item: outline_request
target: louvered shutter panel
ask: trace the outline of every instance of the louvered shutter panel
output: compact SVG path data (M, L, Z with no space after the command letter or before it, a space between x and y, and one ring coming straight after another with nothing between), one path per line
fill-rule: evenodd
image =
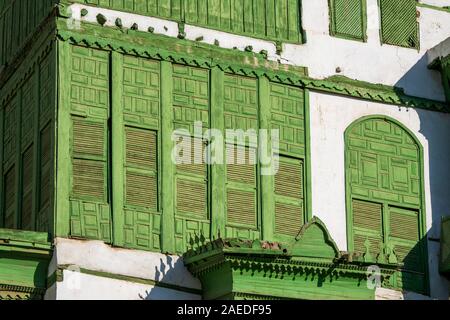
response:
M126 194L125 196L127 205L141 207L156 210L157 206L157 136L156 132L150 130L133 128L128 127L125 131L126 135Z
M395 45L404 47L417 48L419 47L419 39L417 17L416 0L380 0L381 22L381 34L383 43Z
M360 40L364 40L366 31L365 28L366 23L365 20L365 0L330 0L331 29L332 35L337 36L347 37Z
M15 166L12 166L9 170L4 177L4 227L7 229L15 229L15 201L16 195L15 172Z
M380 247L383 242L382 219L382 204L377 203L352 199L353 221L353 231L354 251L363 254L366 252L366 248L365 244L368 239L369 242L370 254L375 258L380 252Z
M73 125L73 195L76 197L86 198L105 201L106 197L106 160L105 154L106 144L105 123L73 118Z
M389 207L389 219L390 243L394 245L394 250L397 256L397 259L404 264L405 270L422 271L423 267L420 243L420 234L419 215L417 210L405 209L406 208Z
M229 145L226 152L227 158L227 223L252 228L257 228L257 210L256 179L255 150L245 147L238 147ZM244 159L237 159L242 157Z
M51 161L52 157L51 152L51 125L47 125L41 132L40 139L40 180L39 184L40 186L39 190L40 194L39 209L43 209L47 205L49 204L51 196Z
M304 222L304 189L303 178L304 173L302 160L288 158L286 157L280 156L279 170L275 176L275 232L277 235L288 236L296 236Z
M207 219L207 205L208 201L207 186L207 167L203 158L203 154L206 146L200 138L192 138L192 146L191 150L190 163L181 164L177 165L176 199L177 214L186 215L199 219ZM193 144L202 145L201 152L196 152Z
M21 229L26 230L33 230L32 223L33 197L33 144L24 152L22 159L22 196L21 219Z

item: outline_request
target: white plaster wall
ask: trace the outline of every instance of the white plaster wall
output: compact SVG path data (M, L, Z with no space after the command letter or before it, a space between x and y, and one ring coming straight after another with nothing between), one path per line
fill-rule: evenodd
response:
M427 4L436 6L441 7L443 7L450 6L450 0L419 0L419 3Z
M56 283L56 299L59 300L170 300L197 300L201 298L200 296L193 294L155 286L137 283L80 273L72 271L64 270L63 276L65 281Z
M428 235L429 239L438 239L440 231L440 217L444 215L450 215L450 190L448 186L448 177L450 177L450 145L447 140L450 135L450 115L421 110L417 110L320 93L310 92L312 186L312 208L313 214L319 217L326 225L340 250L347 251L346 230L345 173L344 157L345 157L344 133L350 124L363 116L380 114L391 117L399 121L416 135L424 149L424 179L426 203L426 216ZM431 292L433 297L448 298L448 283L438 273L439 242L433 241L428 241L429 257L429 264L431 276Z
M186 38L193 41L203 36L202 42L212 44L218 39L220 47L229 48L235 47L243 51L248 45L252 45L254 52L259 52L263 49L268 50L270 60L277 60L283 63L308 67L310 75L315 78L323 79L337 74L364 81L400 87L404 88L407 94L438 100L444 100L444 96L440 74L427 68L426 52L450 36L450 13L418 6L420 27L420 51L388 45L382 45L380 39L380 21L378 0L367 0L368 10L368 39L367 43L336 38L329 35L329 17L328 0L302 0L302 26L306 33L307 39L306 44L285 44L281 56L276 54L275 43L188 25L185 26ZM114 22L117 17L121 18L125 27L129 28L134 22L138 23L140 31L147 32L148 26L153 26L156 33L174 37L178 36L178 27L176 23L165 20L110 10L90 7L74 3L71 8L75 20L80 20L96 23L96 15L102 12L108 19L106 26L114 26ZM85 17L81 18L80 14L81 8L88 8L89 14ZM339 66L341 72L335 72Z
M144 279L153 280L188 288L200 289L201 285L198 279L194 278L184 265L181 257L138 250L131 250L119 248L114 248L100 241L85 241L57 238L55 241L56 252L55 257L57 265L65 265L76 266L90 270Z

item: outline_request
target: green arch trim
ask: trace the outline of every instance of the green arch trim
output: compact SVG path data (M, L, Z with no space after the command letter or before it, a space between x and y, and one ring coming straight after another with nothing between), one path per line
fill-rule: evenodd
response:
M425 192L424 169L424 150L423 146L415 134L405 125L398 120L388 116L380 114L375 114L373 115L363 116L352 122L346 129L344 133L344 142L345 148L344 153L345 179L346 225L346 229L347 251L353 251L353 224L352 222L353 214L350 209L351 207L352 195L350 189L350 182L348 166L350 161L348 155L348 137L351 131L358 125L370 120L383 120L394 124L401 128L414 142L418 149L419 172L420 184L419 183L420 191L420 215L419 219L420 223L420 230L419 239L425 238L427 233L426 218L426 203ZM430 293L429 272L428 247L428 241L426 241L423 249L426 261L424 264L424 271L426 287L426 291Z

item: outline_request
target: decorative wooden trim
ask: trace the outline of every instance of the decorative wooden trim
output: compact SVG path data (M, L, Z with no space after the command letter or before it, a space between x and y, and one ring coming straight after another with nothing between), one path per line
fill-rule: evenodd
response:
M162 226L161 235L162 233L161 246L163 252L175 252L175 200L173 194L175 180L174 169L174 165L172 161L172 150L173 116L174 118L172 101L173 91L173 69L172 64L166 61L161 61L161 88L163 88L161 98L161 107L162 113L161 120L162 154L161 152L162 171L164 174L164 179L162 179L162 191L161 195L162 211Z
M83 23L80 30L69 30L62 21L58 21L58 40L68 41L72 44L106 50L110 50L155 59L194 66L209 68L216 66L225 72L255 77L260 76L265 76L271 81L302 87L313 91L324 92L393 105L423 109L447 113L450 112L450 106L444 102L410 96L405 94L403 90L399 88L353 80L340 76L335 76L321 80L311 78L307 76L304 68L290 66L266 60L261 55L252 53L220 48L214 46L196 43L188 40L174 39L168 37L129 30L125 31L108 28L102 28L91 24L88 29ZM124 31L128 36L126 42L122 40ZM154 41L158 42L158 47L153 46Z

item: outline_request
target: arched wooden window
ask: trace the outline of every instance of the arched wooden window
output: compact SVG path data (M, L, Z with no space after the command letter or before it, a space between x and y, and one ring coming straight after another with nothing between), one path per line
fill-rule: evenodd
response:
M396 263L403 265L402 271L393 277L391 285L407 290L424 293L428 291L425 228L422 149L416 138L397 121L380 116L362 118L351 125L345 133L346 157L346 179L348 242L349 250L364 256L367 260L380 263Z

